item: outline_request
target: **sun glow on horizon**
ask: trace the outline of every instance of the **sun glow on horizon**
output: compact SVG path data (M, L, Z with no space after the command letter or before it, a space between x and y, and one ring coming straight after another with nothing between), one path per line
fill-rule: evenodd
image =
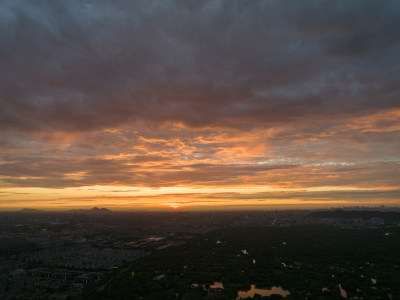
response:
M163 205L169 206L171 208L175 210L176 210L185 206L187 206L181 203L164 203Z
M12 188L4 189L1 195L0 209L35 208L67 209L72 208L100 206L117 209L154 209L166 207L174 209L183 209L220 208L232 206L237 207L253 207L278 206L282 205L291 206L303 205L308 206L319 206L339 205L350 203L357 205L365 204L375 205L379 203L373 199L352 201L349 197L360 194L372 192L393 193L397 191L387 187L374 188L352 187L318 187L300 188L248 186L204 188L194 187L165 187L155 188L110 186L103 186L98 185L82 187L60 189L32 188ZM395 200L386 202L396 204Z

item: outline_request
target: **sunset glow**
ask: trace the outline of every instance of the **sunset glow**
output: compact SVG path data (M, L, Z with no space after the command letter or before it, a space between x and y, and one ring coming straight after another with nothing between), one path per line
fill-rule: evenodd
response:
M118 210L140 210L261 209L377 205L400 206L400 55L398 6L377 2L359 6L351 2L336 4L327 12L323 6L283 2L225 2L215 1L181 2L133 1L124 6L92 2L50 2L40 5L30 2L3 1L0 12L0 36L2 69L0 81L0 210L31 208L58 210L98 206Z

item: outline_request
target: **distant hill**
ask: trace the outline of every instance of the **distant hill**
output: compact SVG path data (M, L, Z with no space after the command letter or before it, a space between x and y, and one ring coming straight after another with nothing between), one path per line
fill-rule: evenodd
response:
M309 217L318 218L330 218L353 219L363 219L365 220L373 218L380 218L389 221L400 221L400 212L396 212L390 211L386 212L380 211L353 211L337 210L332 211L321 211L313 212L308 215Z
M113 212L109 209L105 208L101 208L93 207L93 208L89 210L92 212L96 212L94 213L101 212Z
M113 212L109 209L105 208L92 207L94 208L88 209L74 209L69 212L82 213L95 213L93 214L102 213L109 213Z

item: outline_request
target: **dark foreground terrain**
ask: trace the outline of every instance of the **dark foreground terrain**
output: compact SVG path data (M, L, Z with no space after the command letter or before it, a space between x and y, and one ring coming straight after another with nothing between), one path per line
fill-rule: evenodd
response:
M217 299L280 299L400 299L400 212L396 209L354 208L315 210L258 211L158 212L114 212L104 208L55 212L26 209L14 212L0 212L0 299Z
M263 295L267 299L350 299L400 299L400 227L360 228L348 228L319 225L310 226L276 227L242 227L219 229L196 237L179 246L155 251L150 255L137 260L114 271L95 284L89 285L81 299L243 299L252 297L260 299Z

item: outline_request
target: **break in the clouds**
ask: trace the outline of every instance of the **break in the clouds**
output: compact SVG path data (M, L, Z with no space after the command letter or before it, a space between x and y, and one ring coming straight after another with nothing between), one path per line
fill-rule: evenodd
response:
M74 1L9 1L0 1L0 187L8 190L0 196L10 202L18 190L26 188L62 189L96 186L120 186L150 188L148 193L152 196L152 188L181 187L197 189L215 188L260 187L279 189L306 189L302 194L285 192L284 197L303 201L310 189L329 187L329 201L387 203L399 200L400 98L400 4L396 1ZM363 191L343 194L339 189L358 188ZM272 199L267 192L264 200Z

